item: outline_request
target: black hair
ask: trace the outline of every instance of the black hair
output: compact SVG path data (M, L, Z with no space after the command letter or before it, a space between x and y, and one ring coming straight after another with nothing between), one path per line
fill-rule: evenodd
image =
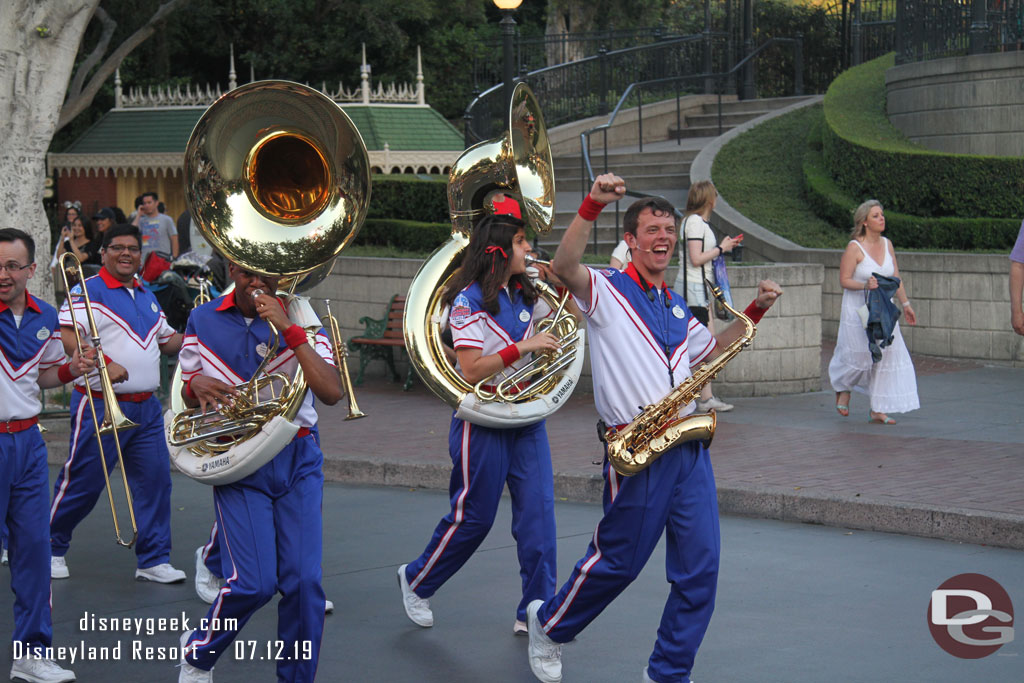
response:
M103 248L106 249L113 239L120 236L128 235L134 237L138 242L141 249L141 236L139 230L136 226L129 224L118 224L108 229L103 235Z
M27 233L21 230L13 228L0 229L0 242L12 242L19 240L23 242L27 249L30 263L34 262L35 258L35 243L33 238Z
M152 197L155 202L159 202L159 198L157 192L149 191L140 194L140 206L141 204L141 200L147 197Z
M495 315L499 310L498 296L510 267L513 239L517 232L525 229L525 222L510 215L497 214L487 216L480 220L474 228L461 265L455 273L442 299L444 304L451 305L458 294L473 282L479 282L482 290L484 309ZM521 285L523 298L529 306L537 300L537 291L525 274L517 274L508 279L511 286ZM484 250L493 245L503 250L489 253Z
M655 216L672 215L678 227L678 219L675 215L675 209L673 205L665 199L661 197L648 197L639 199L632 204L626 212L623 219L623 227L625 232L632 234L636 236L639 220L639 216L644 209L649 209Z
M115 226L117 224L127 223L128 221L126 216L121 208L117 206L107 207L113 212L115 217L114 222Z

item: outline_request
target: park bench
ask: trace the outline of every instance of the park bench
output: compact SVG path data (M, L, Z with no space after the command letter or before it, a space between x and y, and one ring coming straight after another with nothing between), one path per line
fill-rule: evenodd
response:
M357 387L362 384L365 368L369 362L376 359L383 360L389 369L395 382L401 378L395 367L394 348L406 349L403 328L403 320L406 297L397 293L391 298L386 315L381 319L375 319L365 315L358 321L366 326L362 335L351 338L348 343L351 350L359 352L359 370L355 383ZM409 391L413 383L414 369L410 363L403 390Z

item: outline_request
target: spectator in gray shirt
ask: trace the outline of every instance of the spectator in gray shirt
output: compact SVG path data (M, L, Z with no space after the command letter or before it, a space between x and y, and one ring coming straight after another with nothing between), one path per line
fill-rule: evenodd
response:
M148 253L154 251L162 252L176 258L179 254L177 231L174 220L170 217L158 211L159 201L157 193L153 192L147 192L142 195L142 200L136 220L142 237L142 262L144 263Z

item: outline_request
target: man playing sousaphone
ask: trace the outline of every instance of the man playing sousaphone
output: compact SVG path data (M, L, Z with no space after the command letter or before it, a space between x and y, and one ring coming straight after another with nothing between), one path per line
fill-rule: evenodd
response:
M528 605L529 655L530 668L539 680L551 683L561 681L561 644L572 641L641 571L664 531L668 531L666 569L671 591L643 681L688 681L694 658L712 615L717 578L720 543L715 485L708 450L697 440L681 442L632 476L623 477L605 461L604 513L587 551L558 593L545 601L537 600ZM580 263L593 223L604 206L625 196L625 182L611 173L599 176L564 236L551 267L571 291L588 320L595 401L600 417L610 427L622 427L634 420L638 407L654 404L691 377L690 368L715 357L740 339L747 327L741 319L714 337L689 312L682 296L666 287L664 276L676 247L678 226L673 207L662 198L645 198L633 203L624 216L625 238L634 258L625 271L589 269ZM744 313L756 323L782 292L767 279L759 284L758 295ZM678 412L692 413L692 401Z
M179 359L183 380L182 395L187 405L203 412L233 403L238 393L235 386L251 378L268 352L273 327L280 331L279 353L266 365L266 374L279 372L292 377L300 366L309 387L294 422L300 429L294 439L266 464L234 483L214 486L214 501L223 550L222 570L228 579L207 613L208 630L182 634L183 658L179 680L183 682L211 681L213 666L239 633L215 627L232 623L242 624L280 590L278 637L283 647L277 666L278 680L313 681L316 671L324 620L325 599L321 583L323 456L316 437L317 416L312 397L332 406L344 396L327 335L321 329L310 343L304 328L292 323L279 299L267 292L275 292L280 278L257 274L230 263L228 271L235 290L192 310Z

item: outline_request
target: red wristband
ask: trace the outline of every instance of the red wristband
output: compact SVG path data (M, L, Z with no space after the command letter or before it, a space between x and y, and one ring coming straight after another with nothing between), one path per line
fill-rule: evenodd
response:
M292 326L283 331L283 337L289 349L293 350L307 342L306 331L300 326L294 323Z
M606 205L595 200L588 194L584 199L579 208L578 211L579 216L585 220L593 222L596 219Z
M105 354L103 356L105 364L105 365L109 365L114 362L113 361L110 357Z
M198 398L194 391L191 388L191 381L196 378L195 375L187 381L185 387L185 394L188 398L198 400Z
M75 378L71 371L70 362L59 367L57 377L62 384L66 384L74 380Z
M498 354L501 358L505 367L509 366L520 358L521 354L518 348L514 343L500 350Z
M744 315L750 318L753 323L756 324L760 321L768 309L763 309L758 307L755 300L748 305L744 311Z

